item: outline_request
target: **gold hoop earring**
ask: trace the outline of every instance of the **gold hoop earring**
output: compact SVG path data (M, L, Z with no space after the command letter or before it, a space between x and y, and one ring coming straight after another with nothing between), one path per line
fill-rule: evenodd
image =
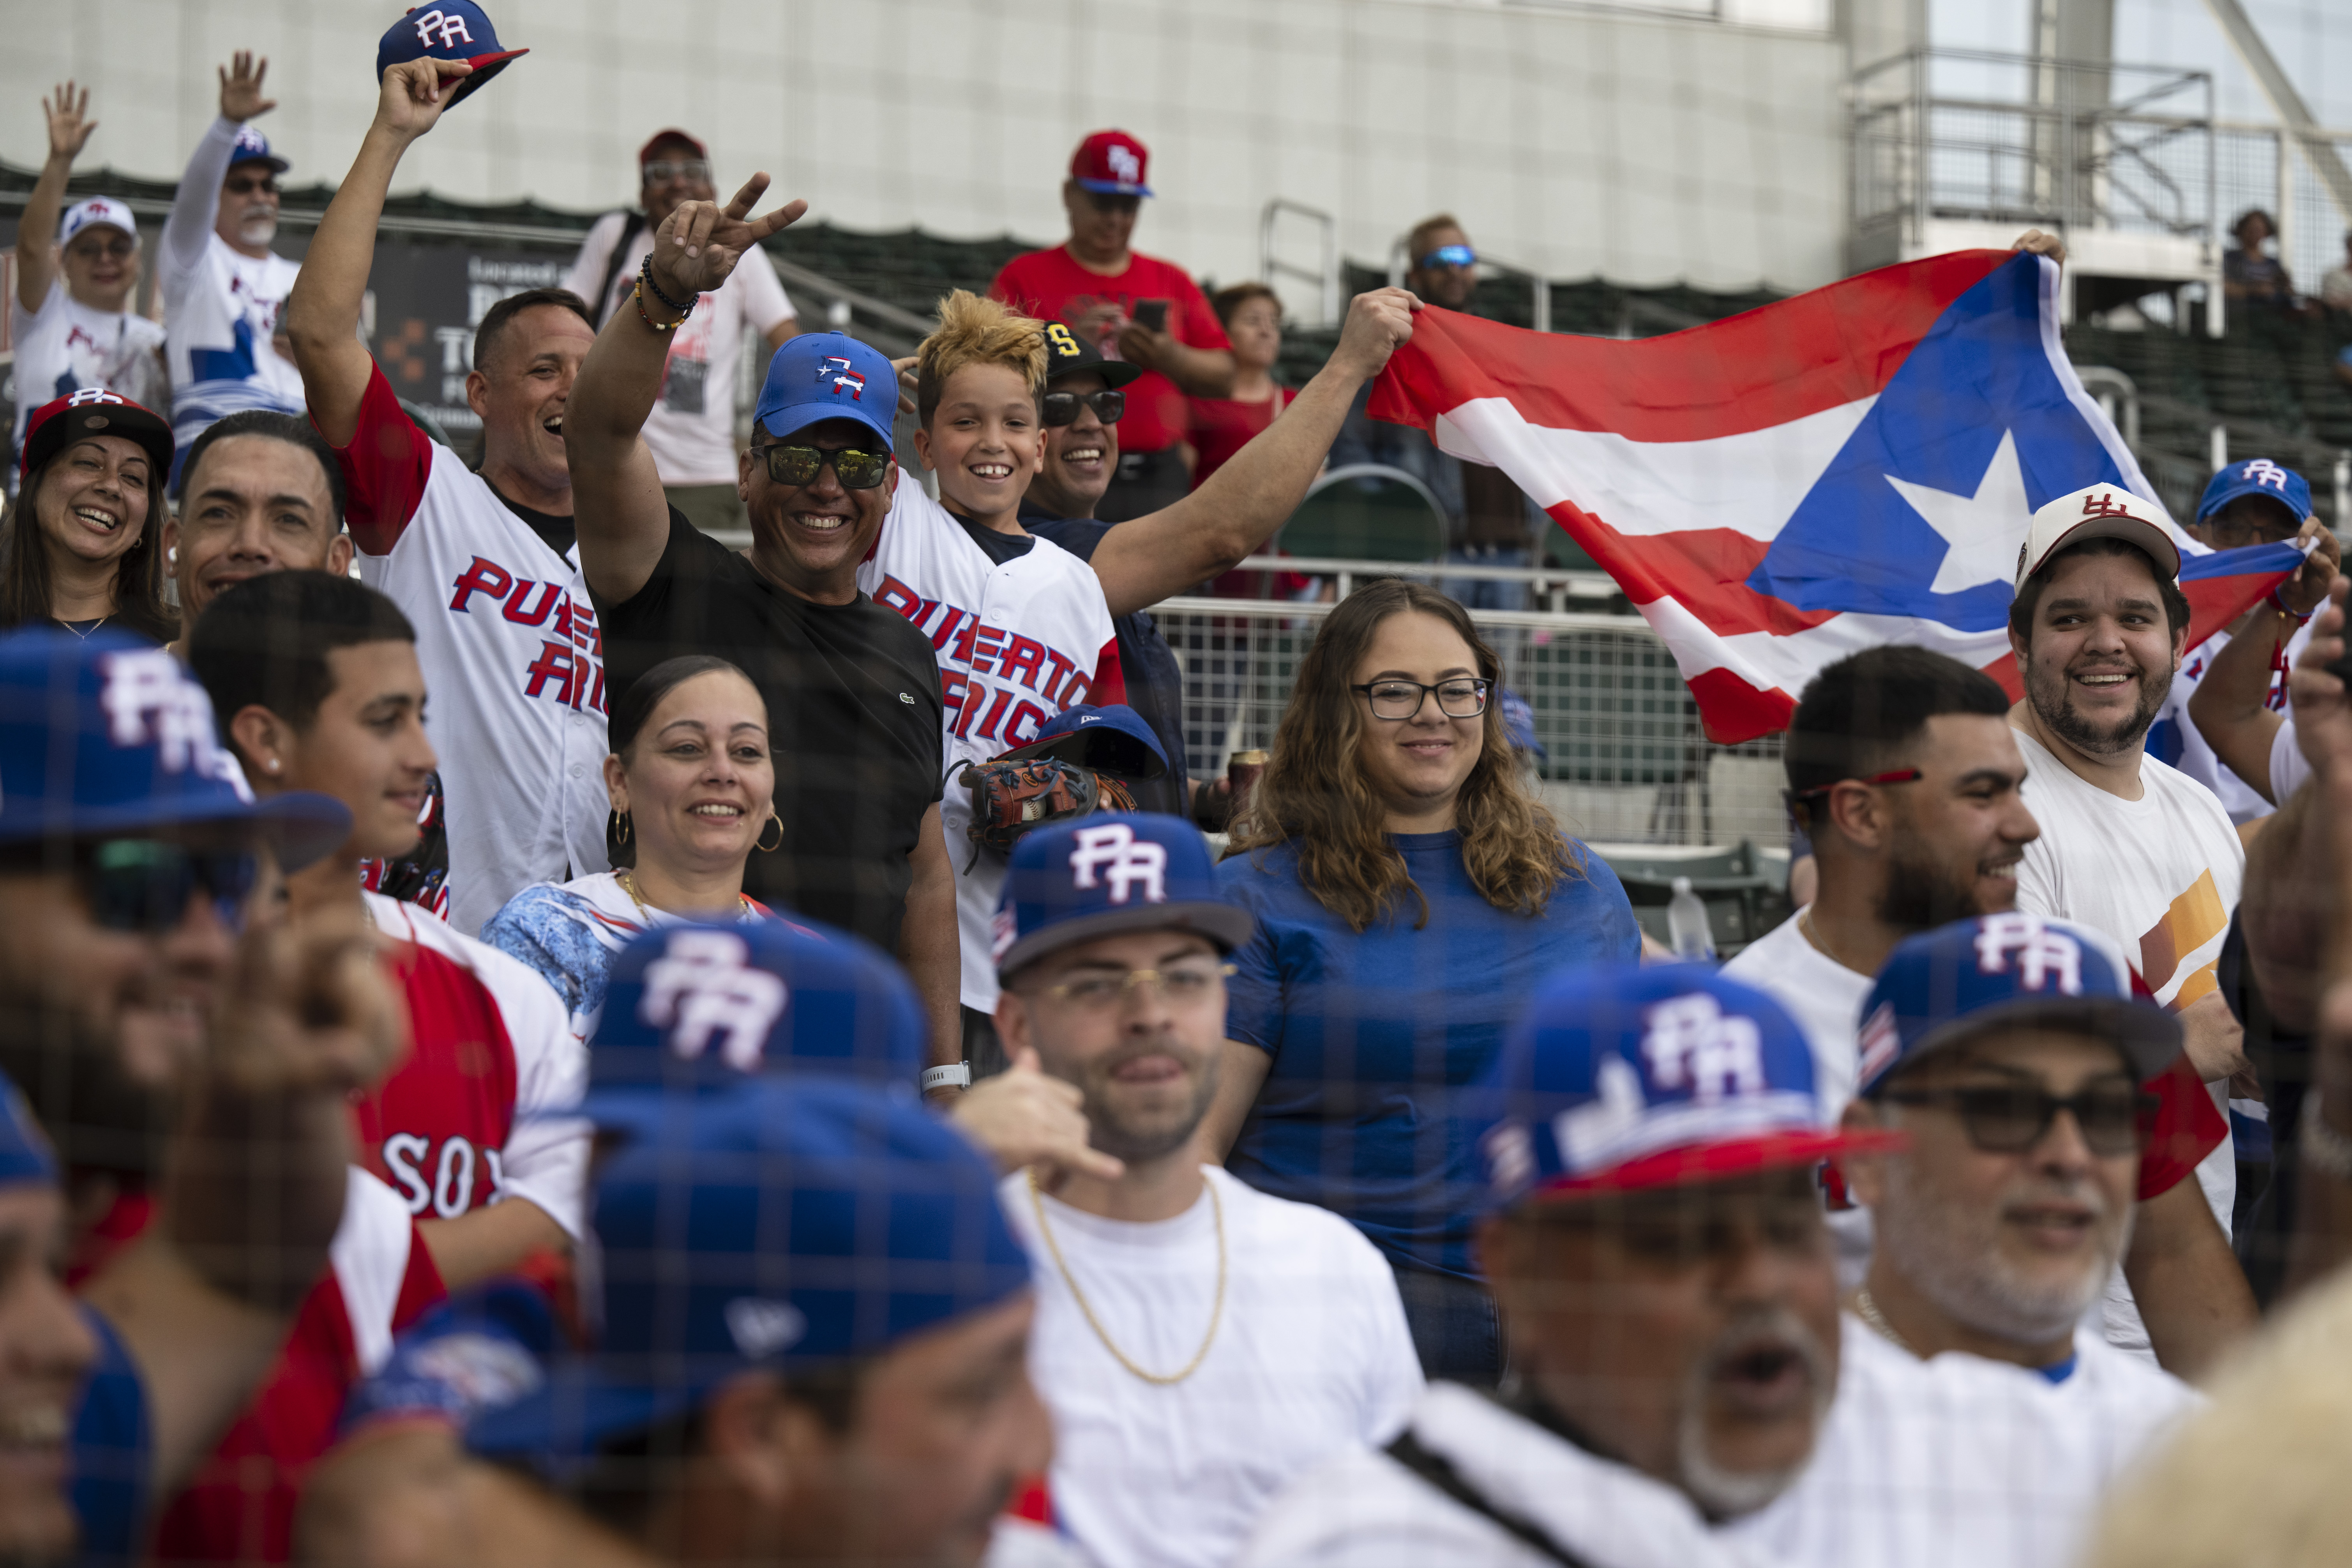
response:
M780 817L772 807L771 821L777 828L776 842L772 845L763 842L766 836L763 828L759 839L755 841L755 847L762 852L772 852L781 847L784 838L785 832Z
M628 812L611 813L612 820L608 831L616 844L625 845L628 843L631 836L631 817Z

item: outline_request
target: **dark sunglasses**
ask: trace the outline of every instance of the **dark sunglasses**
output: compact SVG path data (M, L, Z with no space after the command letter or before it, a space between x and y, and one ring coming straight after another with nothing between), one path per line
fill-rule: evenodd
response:
M203 852L174 842L147 839L112 839L76 847L76 879L94 921L103 929L158 935L176 928L184 918L191 900L201 891L215 900L225 920L235 924L236 907L251 893L257 879L257 861L249 852Z
M814 483L824 467L830 464L844 489L869 489L882 484L892 458L887 452L877 454L849 447L829 450L810 446L772 444L752 448L763 456L768 476L776 484L801 487Z
M126 237L117 237L110 240L94 239L78 242L68 247L68 253L85 260L94 260L103 257L118 259L127 258L136 254L137 247L134 241Z
M2038 1087L2024 1085L1981 1085L1933 1089L1890 1089L1883 1098L1899 1104L1946 1107L1956 1110L1972 1144L1985 1152L2019 1153L2033 1148L2047 1135L2060 1110L2071 1113L2092 1153L2111 1157L2137 1152L2143 1145L2142 1118L2157 1110L2158 1098L2129 1084L2111 1083L2089 1087L2068 1098L2056 1097Z
M1124 413L1125 391L1107 389L1084 394L1049 391L1044 395L1042 405L1043 422L1048 427L1065 426L1076 422L1081 405L1091 408L1103 425L1116 424Z
M265 175L257 178L251 176L237 177L233 175L225 181L224 188L229 194L242 195L259 194L277 194L278 188L274 176Z

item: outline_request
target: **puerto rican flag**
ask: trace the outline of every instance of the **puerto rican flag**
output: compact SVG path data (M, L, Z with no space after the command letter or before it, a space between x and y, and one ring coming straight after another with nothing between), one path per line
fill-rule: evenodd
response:
M1673 652L1711 739L1729 744L1783 729L1810 676L1849 653L1889 643L1930 647L1985 670L2021 695L2005 619L2032 511L2052 499L2105 480L2162 506L2116 429L2084 390L2060 345L2057 265L2031 254L1966 250L1883 268L1712 324L1640 342L1543 334L1434 309L1417 313L1413 340L1394 354L1370 399L1373 417L1427 428L1446 453L1499 467L1609 573ZM2267 594L2304 560L2292 543L2212 552L2175 526L2196 645Z

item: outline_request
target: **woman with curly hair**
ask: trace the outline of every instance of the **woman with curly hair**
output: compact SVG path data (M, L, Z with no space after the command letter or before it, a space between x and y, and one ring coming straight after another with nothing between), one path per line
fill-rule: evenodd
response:
M1427 1375L1491 1382L1501 1370L1496 1315L1469 1258L1468 1237L1478 1194L1474 1142L1452 1100L1492 1061L1525 998L1541 977L1568 965L1636 963L1641 944L1631 906L1614 873L1563 831L1522 780L1502 723L1499 662L1459 605L1426 585L1391 579L1363 585L1338 606L1302 660L1271 754L1219 874L1227 895L1256 915L1256 933L1234 954L1221 1085L1205 1132L1210 1157L1228 1149L1232 1171L1265 1192L1328 1207L1354 1222L1390 1258Z

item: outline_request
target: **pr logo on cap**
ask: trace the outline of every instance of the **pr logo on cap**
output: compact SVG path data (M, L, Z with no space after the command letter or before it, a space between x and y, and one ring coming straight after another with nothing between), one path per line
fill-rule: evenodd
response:
M474 43L463 16L445 13L436 7L429 11L410 13L419 43L428 49L436 46L446 47L459 42Z
M2287 489L2288 472L2272 460L2267 458L2255 458L2245 463L2241 469L2241 479L2259 486L2275 489L2284 495Z
M760 1068L766 1037L790 998L782 977L749 963L749 949L741 938L721 931L680 931L670 937L663 956L646 964L639 1016L646 1025L668 1030L668 1045L682 1059L697 1060L716 1043L722 1060L738 1070L751 1073Z
M789 1301L747 1297L730 1300L723 1310L726 1326L740 1352L748 1360L763 1360L791 1347L806 1334L807 1316Z
M2037 915L2011 912L1984 918L1974 942L1980 973L1998 974L2009 972L2011 959L2015 958L2018 982L2028 992L2044 992L2054 986L2060 994L2070 996L2083 994L2082 948L2073 936L2046 927Z
M218 745L213 710L205 690L184 674L179 660L167 650L162 649L108 655L102 661L101 707L108 719L110 738L117 748L156 747L159 765L169 773L191 773L230 784L243 801L251 802L249 787L233 756Z
M84 388L72 393L66 400L67 405L76 407L101 404L124 405L127 400L110 391L100 388Z
M865 378L855 372L851 361L845 357L829 356L820 362L815 379L820 385L829 384L835 394L846 391L854 401L861 401Z
M1089 889L1107 884L1112 904L1126 904L1133 889L1139 886L1144 902L1166 902L1165 877L1168 857L1164 846L1138 838L1128 824L1116 823L1078 829L1069 859L1076 889Z

